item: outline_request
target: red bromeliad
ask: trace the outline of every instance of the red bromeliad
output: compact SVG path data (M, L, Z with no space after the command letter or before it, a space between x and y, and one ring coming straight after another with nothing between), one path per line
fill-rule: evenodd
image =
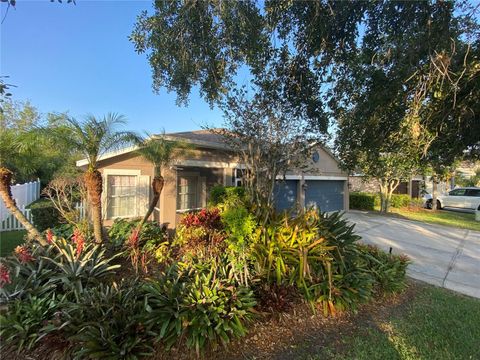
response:
M0 288L1 288L5 285L11 283L10 274L8 267L3 264L0 264Z
M47 241L50 245L52 243L54 234L53 233L51 229L48 229L46 233Z
M14 251L21 263L27 263L32 261L36 259L31 255L31 253L27 246L17 246Z
M83 250L85 242L82 232L77 228L76 228L73 233L72 238L73 241L76 245L76 251L77 257L80 255Z
M133 248L137 248L139 244L139 231L138 229L134 229L131 234L128 240L128 243L129 247Z

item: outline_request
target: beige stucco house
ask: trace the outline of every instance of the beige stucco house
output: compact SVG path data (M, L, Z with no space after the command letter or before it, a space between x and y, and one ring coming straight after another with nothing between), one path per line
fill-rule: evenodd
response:
M168 139L184 141L192 146L192 150L188 151L188 155L178 156L172 165L163 170L165 185L152 218L171 229L175 228L182 214L189 211L205 207L208 201L209 191L214 185L237 186L241 185L241 176L243 165L239 163L237 157L222 140L220 136L204 130L174 133L165 135ZM280 179L275 190L275 202L278 209L293 207L317 206L324 211L348 210L348 174L339 168L337 159L327 150L321 146L316 146L311 157L305 160L306 166L299 170L292 170ZM135 153L135 146L101 156L98 165L104 179L103 201L106 226L116 218L135 218L145 214L150 198L150 185L154 172L154 165ZM76 165L84 168L87 164L86 160L79 160Z

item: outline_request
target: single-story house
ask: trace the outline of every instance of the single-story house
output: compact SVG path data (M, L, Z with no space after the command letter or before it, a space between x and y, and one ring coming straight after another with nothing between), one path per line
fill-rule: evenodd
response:
M239 163L236 154L226 145L221 136L206 130L165 134L167 139L180 140L191 145L192 149L187 152L188 155L178 156L168 168L162 169L165 184L157 207L152 218L171 229L175 228L180 219L182 213L205 207L207 203L210 189L215 185L240 186L243 166ZM294 207L316 206L323 211L347 210L349 205L348 200L348 174L340 169L338 161L326 148L319 145L313 149L313 155L306 161L306 165L300 170L293 170L281 177L275 190L275 203L278 210ZM151 181L154 174L154 166L135 152L136 147L130 147L122 150L105 154L99 158L98 167L104 178L104 212L106 226L116 218L132 218L139 217L146 213L150 198ZM86 159L77 161L77 167L87 167Z

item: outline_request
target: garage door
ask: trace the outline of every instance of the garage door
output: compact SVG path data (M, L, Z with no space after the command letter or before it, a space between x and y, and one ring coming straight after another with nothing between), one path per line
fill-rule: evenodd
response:
M297 199L298 180L287 180L285 181L279 181L276 185L274 191L274 197L275 207L278 211L287 210L295 207Z
M323 212L332 211L344 210L344 181L324 180L307 180L306 182L305 203L307 207L315 206Z

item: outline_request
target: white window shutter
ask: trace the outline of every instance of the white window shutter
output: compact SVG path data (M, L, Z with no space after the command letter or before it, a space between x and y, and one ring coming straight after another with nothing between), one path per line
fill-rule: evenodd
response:
M136 212L137 216L141 217L145 215L148 209L150 200L150 190L151 186L150 181L150 176L146 175L139 175L137 185L137 207Z

